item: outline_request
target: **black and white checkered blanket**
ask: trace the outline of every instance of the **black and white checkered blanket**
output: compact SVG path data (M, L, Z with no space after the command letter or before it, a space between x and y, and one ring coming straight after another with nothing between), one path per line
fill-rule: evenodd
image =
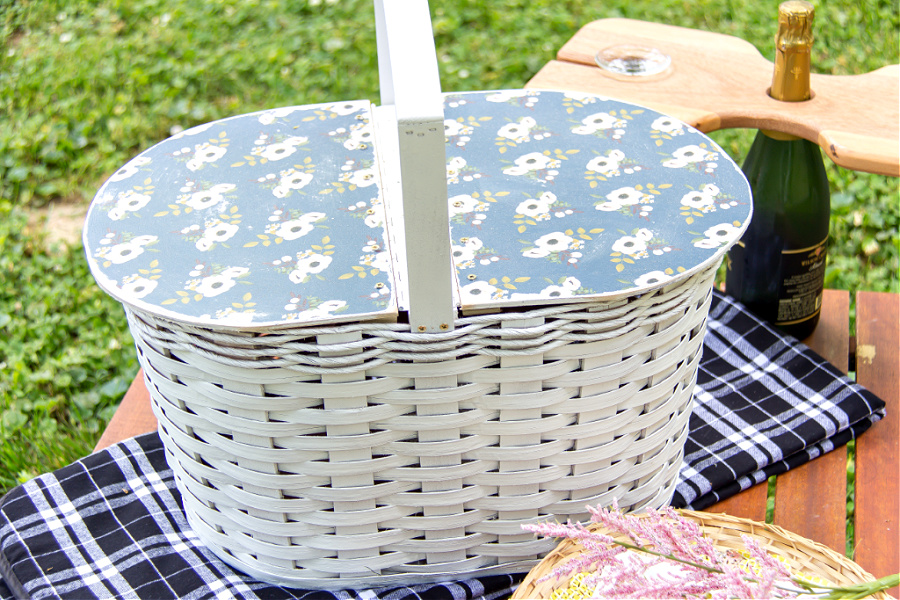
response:
M228 567L206 549L187 525L180 499L158 435L154 433L127 440L52 473L43 475L9 492L0 503L0 598L148 598L153 599L290 598L367 600L505 598L514 590L524 574L482 577L439 584L330 592L289 589L259 582ZM673 505L701 509L827 452L856 437L884 415L884 403L801 344L774 331L731 300L718 294L713 299L683 467Z

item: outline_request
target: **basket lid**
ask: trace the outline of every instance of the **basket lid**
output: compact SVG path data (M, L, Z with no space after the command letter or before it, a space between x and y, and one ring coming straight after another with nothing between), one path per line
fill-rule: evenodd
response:
M449 204L454 258L463 310L545 302L620 298L649 291L716 263L748 226L753 206L749 185L740 169L715 142L687 124L644 107L585 93L524 90L458 94L445 96Z
M83 237L91 270L100 285L117 300L160 316L198 325L257 328L303 323L390 318L398 313L392 273L386 247L384 215L368 100L267 110L220 120L186 130L146 150L112 175L96 194L87 216Z
M96 281L117 300L157 315L201 326L253 329L395 318L404 307L398 303L396 267L386 229L386 216L372 106L366 100L268 110L220 120L182 132L144 151L109 178L93 200L84 229L85 250ZM449 219L458 304L463 311L633 295L654 289L717 262L750 222L750 189L739 168L712 140L686 124L643 107L587 94L549 91L513 90L444 95Z

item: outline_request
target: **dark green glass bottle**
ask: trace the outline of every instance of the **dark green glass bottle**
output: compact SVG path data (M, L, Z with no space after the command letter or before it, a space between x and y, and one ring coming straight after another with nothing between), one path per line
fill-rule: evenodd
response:
M750 225L742 238L729 252L727 259L726 292L742 302L752 311L790 335L802 340L812 333L818 322L821 309L830 213L829 185L820 149L815 143L798 137L773 131L759 131L742 167L753 192L754 210ZM812 5L802 0L791 0L779 6L779 29L776 38L776 57L771 96L776 100L798 102L810 99L809 73L810 69L811 25L814 13Z

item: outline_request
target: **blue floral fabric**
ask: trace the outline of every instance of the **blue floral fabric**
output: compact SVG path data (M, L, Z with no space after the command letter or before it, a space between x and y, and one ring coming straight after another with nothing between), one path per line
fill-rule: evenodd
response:
M136 156L102 185L91 206L84 233L86 255L99 285L122 302L180 322L219 327L260 329L310 323L345 322L397 316L397 275L387 210L400 211L400 204L385 197L381 174L372 106L364 101L273 109L229 118L185 130ZM570 92L512 90L445 95L447 203L458 294L463 310L633 295L714 264L740 236L749 221L752 204L748 185L739 168L712 140L684 123L642 107L593 95Z

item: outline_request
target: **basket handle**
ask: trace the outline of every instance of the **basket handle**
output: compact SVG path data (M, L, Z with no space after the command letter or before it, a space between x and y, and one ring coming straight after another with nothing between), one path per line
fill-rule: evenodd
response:
M455 314L454 288L455 276L450 251L443 103L430 15L427 0L374 0L382 110L392 111L397 125L399 156L388 156L386 160L399 162L405 241L405 255L410 325L414 332L439 332L453 329Z

